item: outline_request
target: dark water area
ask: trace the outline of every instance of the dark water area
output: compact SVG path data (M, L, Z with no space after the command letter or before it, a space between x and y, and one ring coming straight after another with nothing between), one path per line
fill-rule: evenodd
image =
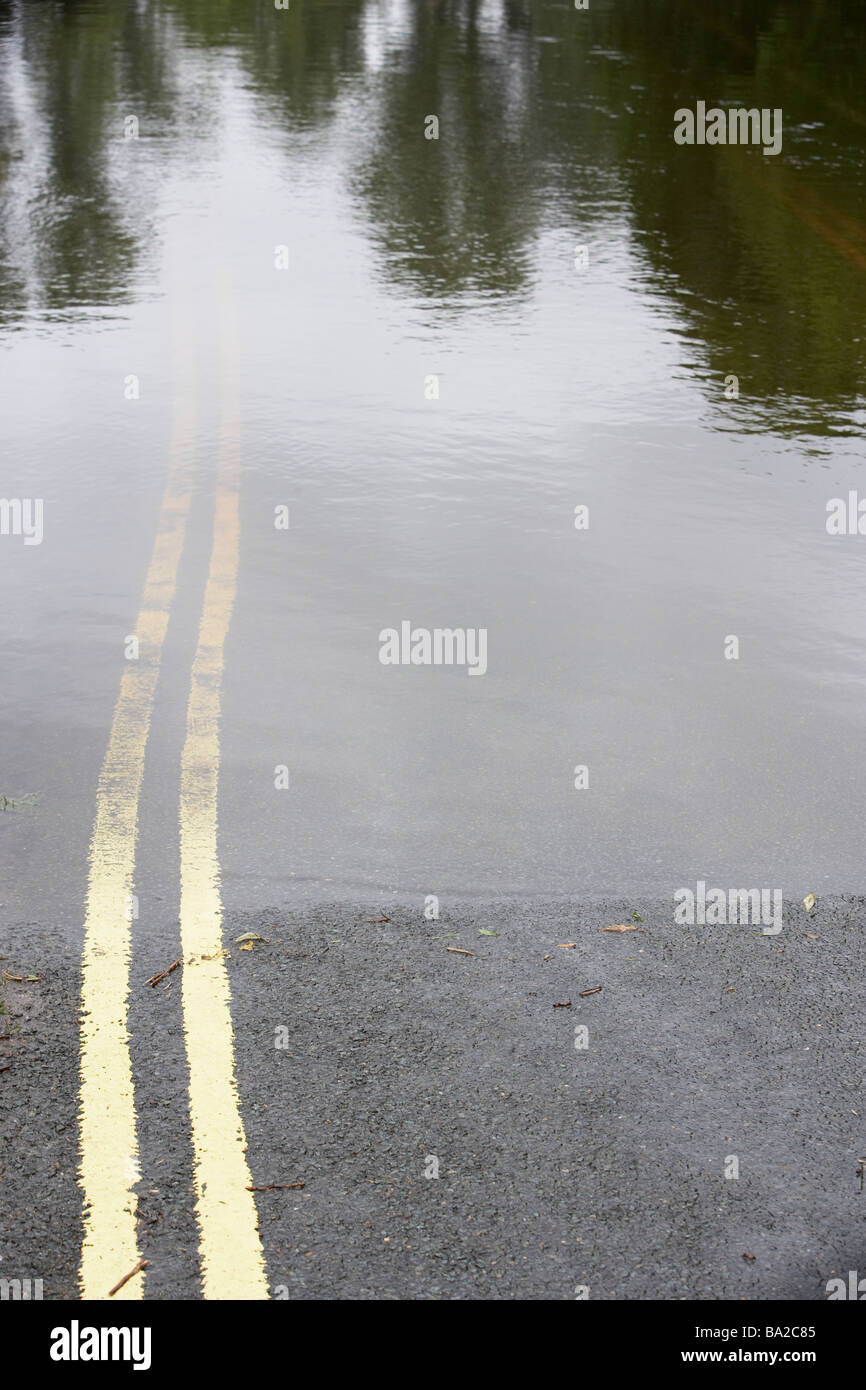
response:
M862 891L866 715L866 537L827 533L827 504L863 487L866 393L866 8L850 0L592 1L588 10L534 0L293 0L287 12L250 0L0 3L0 405L3 497L44 498L43 543L1 536L4 774L11 795L36 794L36 810L7 830L3 853L25 864L20 899L76 907L96 775L117 692L119 642L135 618L159 505L176 396L193 379L198 393L197 489L187 573L177 604L179 643L201 600L221 391L217 345L227 303L238 330L243 435L241 574L225 674L221 816L227 896L247 908L297 895L669 893L698 879L808 891ZM379 661L379 632L402 623L488 630L488 670L389 668ZM697 105L782 110L783 147L677 145L673 113ZM274 540L274 506L291 506L291 531ZM291 795L273 793L275 765L291 766ZM577 506L589 507L589 529L575 529ZM153 795L177 800L169 774Z
M177 168L219 159L227 100L233 91L251 102L272 160L282 154L285 180L313 141L328 142L334 174L374 255L377 287L456 315L485 300L522 306L537 283L532 254L547 230L591 237L627 233L646 289L679 313L691 367L708 386L734 362L741 363L750 388L740 410L760 415L762 425L842 432L862 402L864 293L863 82L866 72L866 17L861 3L709 3L598 3L580 13L564 3L296 4L285 14L239 0L235 4L3 4L2 315L7 328L134 304L158 268L154 204ZM701 93L710 105L780 106L784 112L784 158L775 162L734 151L685 150L672 142L672 112ZM418 146L418 112L439 111L449 138ZM124 150L123 120L138 110L144 122L146 181L139 149Z

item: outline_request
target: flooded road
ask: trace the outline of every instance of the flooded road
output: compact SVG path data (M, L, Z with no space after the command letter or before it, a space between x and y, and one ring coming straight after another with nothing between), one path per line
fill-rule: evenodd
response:
M391 903L623 899L669 901L683 883L770 885L790 897L863 892L866 807L866 538L827 530L835 498L853 518L866 483L866 176L863 95L866 37L859 5L755 2L741 5L593 1L590 11L543 0L297 0L287 12L242 0L45 3L0 2L0 406L3 497L42 505L5 516L0 551L3 746L0 911L15 936L81 962L111 730L119 739L115 789L133 797L126 822L108 795L104 864L133 895L131 944L143 978L176 957L178 916L209 832L225 912L244 916L340 901L386 911ZM783 110L783 148L679 146L673 113L698 103ZM470 679L466 663L382 662L385 632L486 632L486 671ZM184 770L188 811L204 778L216 778L211 829L177 819ZM120 680L140 656L151 675L118 725ZM217 699L189 702L193 671Z
M766 104L748 67L748 37L721 22L670 34L650 6L598 7L590 19L561 5L305 5L254 24L245 6L158 5L3 8L2 403L5 495L44 498L44 539L38 547L3 538L5 795L38 794L38 814L5 833L19 854L68 865L69 881L27 884L67 901L78 866L100 743L154 530L177 394L197 391L193 525L209 526L221 386L216 354L222 305L237 315L241 372L242 566L226 669L222 804L225 886L247 905L368 890L466 895L666 890L706 874L806 891L862 888L865 631L859 538L827 535L826 502L859 486L863 461L864 261L862 132L844 10L807 39L794 10L764 54L765 78L785 112L783 154L676 147L671 112L695 90L721 101ZM447 669L393 670L379 664L379 632L408 620L416 627L487 628L489 656L483 681ZM425 117L439 111L439 140L425 139ZM289 790L274 790L275 767L288 768ZM725 659L727 636L739 637L739 660Z
M255 23L242 3L211 9L190 4L3 8L2 396L5 496L44 498L43 544L3 537L5 795L37 794L39 811L3 837L32 864L25 890L56 912L74 893L102 738L153 535L177 395L197 391L192 539L209 526L221 386L216 356L222 305L236 314L241 368L242 565L226 670L222 806L225 888L246 905L363 891L473 895L668 890L707 874L801 891L862 888L864 616L859 539L826 534L826 502L859 486L863 461L864 264L862 126L844 10L809 37L794 12L766 45L763 81L750 76L747 35L721 21L670 33L649 6L598 6L591 19L562 5L305 5ZM676 147L671 113L698 89L714 100L764 105L762 81L785 110L783 154ZM379 632L408 620L415 626L488 629L487 676L381 666ZM178 606L205 576L191 558ZM439 140L425 139L425 117L439 111ZM274 790L275 767L288 768L289 790ZM739 637L739 660L725 659L727 636Z

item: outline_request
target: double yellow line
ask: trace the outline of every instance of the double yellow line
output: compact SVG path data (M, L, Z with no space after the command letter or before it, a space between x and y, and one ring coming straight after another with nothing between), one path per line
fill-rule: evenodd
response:
M179 380L168 478L136 629L140 653L124 672L98 786L90 853L84 931L80 1074L80 1180L85 1208L79 1287L83 1298L101 1299L139 1263L135 1187L140 1178L135 1099L129 1046L128 1003L130 986L131 928L140 792L154 698L191 504L195 423L187 382ZM222 910L217 838L220 694L225 642L234 602L238 574L240 425L236 333L226 316L221 337L224 357L223 411L211 557L193 666L180 774L180 909L183 1021L188 1064L191 1131L203 1296L212 1299L267 1298L268 1294L235 1077L229 982L222 948ZM143 1275L140 1271L115 1293L117 1299L142 1299Z

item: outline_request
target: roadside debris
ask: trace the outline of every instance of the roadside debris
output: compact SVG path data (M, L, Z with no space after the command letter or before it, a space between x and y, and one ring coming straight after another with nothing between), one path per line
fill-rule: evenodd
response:
M579 997L585 997L596 994L602 990L604 987L600 985L580 992Z
M555 1003L551 1006L554 1008L565 1008L572 1007L572 1001L565 1001L567 1002Z
M141 1259L109 1292L108 1297L112 1297L116 1293L131 1279L142 1270L148 1266L150 1262L146 1259Z
M167 969L159 973L148 979L145 983L154 987L183 963L180 957L172 963Z
M275 1184L253 1185L247 1186L246 1190L251 1191L263 1191L280 1190L303 1189L305 1186L305 1181L285 1184Z
M750 1262L754 1262L756 1258L753 1254L743 1252L743 1259Z
M569 949L576 948L576 942L569 942L567 943L558 943L558 947L562 949Z
M607 926L602 929L605 932L623 933L639 930L635 924L627 923L625 924L618 924Z
M445 947L446 951L470 956L474 956L474 953L470 951L464 949L451 947Z
M816 899L814 894L810 893L803 899L803 904L807 912L810 912L816 906Z
M376 919L366 919L367 922L372 923L385 923L390 922L391 918L384 916Z
M36 805L37 793L28 793L18 797L9 797L4 794L0 794L0 809L4 812L10 809L17 810L24 808L29 809Z

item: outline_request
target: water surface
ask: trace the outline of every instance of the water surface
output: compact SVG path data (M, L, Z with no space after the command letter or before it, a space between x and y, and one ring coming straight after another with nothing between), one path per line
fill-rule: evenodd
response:
M130 3L0 3L0 394L3 496L44 498L44 543L0 536L4 794L36 793L36 807L3 817L4 901L21 912L79 917L93 794L156 526L176 400L197 395L196 498L151 741L142 817L145 853L176 823L177 758L208 551L223 386L220 348L227 313L237 328L243 421L242 564L224 687L221 849L228 902L249 908L297 897L666 894L695 881L783 887L786 893L862 890L866 711L865 538L827 535L826 502L864 483L866 295L865 27L861 5L762 0L739 4L593 0L590 12L536 0L294 1L288 13L244 0L146 0ZM784 149L679 147L672 140L674 110L697 101L783 109ZM489 671L381 666L378 633L407 619L418 627L486 627ZM290 506L290 531L274 530L274 507ZM291 769L288 794L272 785L279 764ZM574 766L589 767L589 788L574 790ZM573 527L578 504L590 508L589 530ZM439 116L439 140L424 139L428 115ZM739 637L739 661L724 658L728 636Z

